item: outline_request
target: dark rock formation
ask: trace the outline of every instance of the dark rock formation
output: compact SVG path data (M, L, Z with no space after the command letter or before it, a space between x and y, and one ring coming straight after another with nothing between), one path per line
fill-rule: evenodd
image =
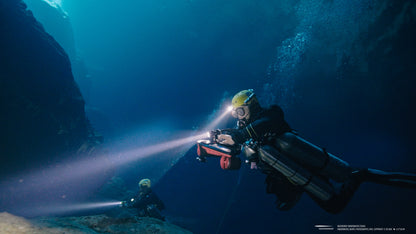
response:
M81 151L90 152L96 141L84 111L84 101L72 75L71 66L67 55L60 45L50 36L36 20L23 2L18 0L6 0L0 2L0 52L0 105L2 113L0 117L0 165L1 176L12 173L16 174L28 168L37 168L56 162L62 161L67 155L72 157Z
M112 170L100 171L98 180L94 180L94 175L90 175L87 181L74 180L73 176L91 169L86 167L82 168L75 167L72 163L78 159L87 159L91 160L100 154L97 146L102 140L96 137L85 114L83 98L72 74L70 61L65 51L44 29L27 9L22 0L5 0L0 2L0 106L1 110L0 121L0 198L0 209L21 214L31 210L28 206L41 202L47 202L59 200L65 201L85 196L101 185L102 181L108 178L106 172ZM20 212L16 211L17 205L21 207ZM95 165L90 163L88 167Z
M65 51L68 55L71 61L75 60L76 55L76 51L75 44L74 35L71 23L69 18L66 12L57 4L52 1L40 0L23 0L26 4L28 9L32 12L37 21L41 23L47 33L51 35L60 45Z
M75 79L80 89L84 99L88 102L88 98L91 86L91 77L86 65L83 60L78 54L76 49L73 28L67 13L57 4L53 2L44 0L25 0L27 7L33 14L37 21L44 27L45 31L53 37L62 47L68 55L72 65L72 71Z

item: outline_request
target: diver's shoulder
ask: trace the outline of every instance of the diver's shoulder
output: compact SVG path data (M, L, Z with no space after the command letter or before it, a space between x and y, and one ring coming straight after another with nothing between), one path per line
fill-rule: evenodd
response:
M263 116L267 116L274 119L277 118L281 119L284 118L284 113L281 107L278 105L273 104L268 107L263 109L262 117Z
M276 104L273 104L267 107L269 108L266 109L281 109L281 107L280 106Z
M278 105L277 104L273 104L264 109L264 111L269 112L283 112L282 108Z

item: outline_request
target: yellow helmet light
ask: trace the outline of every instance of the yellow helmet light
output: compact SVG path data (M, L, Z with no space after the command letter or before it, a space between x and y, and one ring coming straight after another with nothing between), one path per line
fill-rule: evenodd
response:
M232 101L231 105L232 104L233 109L235 109L241 106L248 105L252 103L252 101L257 101L257 99L256 97L253 89L249 89L247 90L243 90L239 92L233 97Z

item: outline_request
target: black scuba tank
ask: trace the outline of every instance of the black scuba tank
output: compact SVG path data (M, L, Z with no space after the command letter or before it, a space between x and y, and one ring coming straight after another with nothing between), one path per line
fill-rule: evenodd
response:
M280 153L273 147L266 145L258 148L258 154L259 158L273 168L278 171L286 177L290 182L303 188L309 193L321 200L326 201L330 199L334 196L335 192L333 186L328 182L313 174L295 162L284 155Z
M276 138L275 142L275 146L280 152L299 164L310 169L313 172L330 178L338 182L343 182L347 180L352 171L352 169L348 163L333 155L327 152L323 149L309 142L295 134L291 132L287 132L283 134Z

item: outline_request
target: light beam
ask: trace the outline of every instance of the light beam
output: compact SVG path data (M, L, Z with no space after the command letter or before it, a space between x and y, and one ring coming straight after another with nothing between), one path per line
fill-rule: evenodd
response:
M63 162L59 164L50 165L44 168L11 177L5 180L0 181L0 194L5 197L18 195L22 197L35 195L43 197L42 193L53 194L58 194L64 201L66 197L65 191L74 186L84 189L90 186L94 188L94 176L105 173L109 170L130 163L177 148L195 144L196 140L207 139L207 135L206 130L194 134L190 136L172 140L152 145L132 148L112 149L117 152L113 154L106 154L91 156L86 156L80 160ZM115 205L120 203L115 202L111 203L93 203L63 206L64 205L47 205L42 212L48 213L83 210ZM226 109L222 114L204 128L211 130L221 122L229 113L229 109ZM26 210L33 207L27 204Z
M122 202L120 201L109 201L107 202L91 202L87 203L57 204L50 204L40 205L38 204L27 209L27 207L20 209L24 209L23 214L30 216L41 216L60 215L71 214L83 212L88 212L86 211L92 212L95 210L102 209L113 208L117 206L121 206Z
M232 106L228 106L230 107L227 107L223 113L215 119L208 125L204 128L204 129L209 131L214 129L227 115L229 115L232 110Z
M89 157L85 159L72 162L63 163L64 166L57 166L18 176L14 179L6 181L0 181L0 189L13 188L14 192L22 193L26 193L32 190L46 190L61 185L75 182L78 183L87 183L91 175L97 175L106 171L144 158L189 144L193 144L200 139L206 138L206 133L169 141L149 146L141 147L117 152L115 155L100 155L93 157ZM16 183L16 181L22 181L22 183Z

